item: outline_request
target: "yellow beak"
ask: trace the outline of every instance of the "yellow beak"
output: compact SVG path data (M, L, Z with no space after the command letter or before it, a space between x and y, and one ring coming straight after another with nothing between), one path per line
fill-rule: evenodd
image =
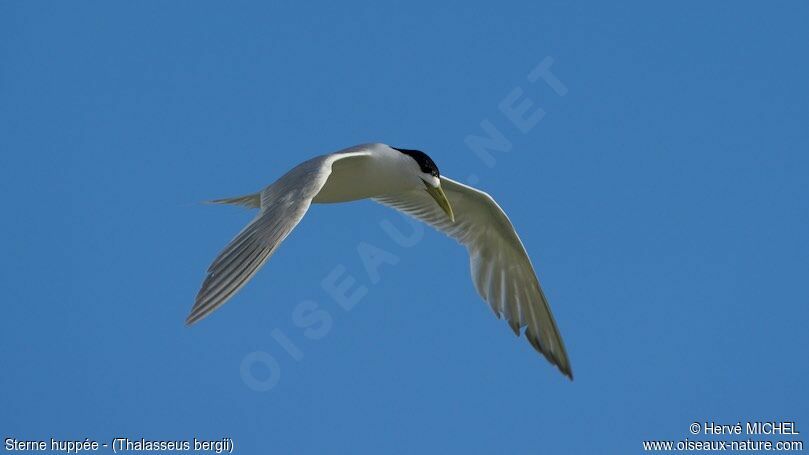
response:
M425 180L424 182L426 190L439 206L447 215L452 222L455 222L454 214L451 206L443 190L440 186L436 187L431 187Z

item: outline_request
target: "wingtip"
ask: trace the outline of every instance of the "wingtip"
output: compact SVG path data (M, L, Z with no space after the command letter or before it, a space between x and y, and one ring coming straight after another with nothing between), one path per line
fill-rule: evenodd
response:
M526 330L525 335L526 339L537 352L541 354L565 376L572 382L573 380L573 376L572 369L565 353L560 357L556 354L550 351L547 351L543 349L538 338L528 330Z
M556 366L559 371L573 383L574 377L571 366L566 359L562 360L563 359L555 359L550 362L555 366Z
M572 382L574 379L574 377L570 363L566 356L561 359L557 358L552 363L559 369L561 373L565 376Z
M186 318L185 321L185 327L189 327L197 323L202 317L201 315L196 313L192 311Z
M565 376L572 382L574 381L574 377L572 371L569 369L564 370L560 368L560 370L564 376Z

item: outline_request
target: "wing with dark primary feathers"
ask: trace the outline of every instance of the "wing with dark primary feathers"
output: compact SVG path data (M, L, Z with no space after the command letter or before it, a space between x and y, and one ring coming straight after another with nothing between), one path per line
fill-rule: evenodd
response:
M366 156L367 152L361 150L321 156L300 164L258 194L260 210L256 217L234 238L216 258L210 266L207 275L197 296L193 307L185 323L191 325L203 318L225 303L250 280L304 216L315 197L326 182L331 172L334 161ZM255 194L242 197L212 201L219 203L231 203L252 206L256 204Z
M565 347L546 298L524 247L506 214L488 194L442 176L441 185L453 208L456 218L454 224L425 191L417 190L375 199L380 203L390 206L430 225L455 239L467 248L470 258L471 271L474 284L478 292L494 311L498 318L504 317L518 337L522 327L526 327L525 336L532 346L571 379L573 375Z

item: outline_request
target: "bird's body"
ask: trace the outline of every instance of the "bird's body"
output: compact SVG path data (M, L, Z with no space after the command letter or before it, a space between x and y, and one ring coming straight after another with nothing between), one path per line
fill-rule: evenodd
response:
M211 265L186 323L193 324L226 302L251 278L304 216L311 203L336 203L370 198L423 221L459 241L469 251L472 276L477 291L491 306L497 316L506 318L516 335L526 326L525 335L530 344L571 379L572 373L562 340L527 254L508 217L488 194L441 176L434 162L424 152L396 148L376 143L361 145L311 159L298 165L260 192L244 196L213 201L219 203L237 204L260 209L258 215L228 244Z
M388 147L380 147L375 144L370 144L351 148L339 153L361 153L365 150L369 150L373 153L360 155L360 159L338 160L332 164L332 171L324 185L313 199L312 203L337 203L377 197L382 195L405 191L413 186L414 182L411 176L400 171L403 165L404 160L409 160L408 156Z

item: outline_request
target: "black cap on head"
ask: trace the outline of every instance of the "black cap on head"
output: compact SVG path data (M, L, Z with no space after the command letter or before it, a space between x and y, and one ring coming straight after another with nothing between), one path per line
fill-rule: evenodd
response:
M417 162L422 172L429 174L435 177L439 177L440 175L438 168L432 159L425 153L419 150L403 149L392 147L394 149L409 156Z

